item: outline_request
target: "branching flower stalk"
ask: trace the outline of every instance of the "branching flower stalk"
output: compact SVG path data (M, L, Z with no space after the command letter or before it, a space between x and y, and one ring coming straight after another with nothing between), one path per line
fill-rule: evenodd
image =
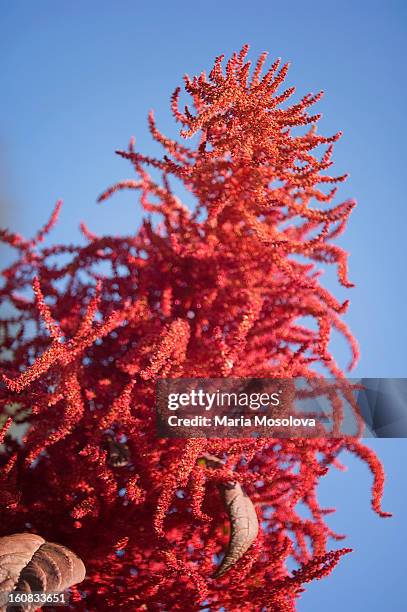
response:
M158 224L145 217L138 232L125 236L96 236L82 223L86 245L41 246L45 235L57 220L59 203L49 223L31 241L4 229L0 238L17 250L16 262L3 271L1 331L3 335L1 405L3 417L1 467L0 535L29 531L68 547L84 561L88 578L72 592L71 606L76 610L195 610L204 609L293 611L304 584L327 575L349 548L330 550L329 539L339 540L324 520L334 510L319 507L316 494L318 482L338 460L340 451L349 450L367 463L373 474L372 508L382 516L383 469L375 454L356 439L157 439L155 427L155 382L158 377L317 377L321 365L336 378L344 376L329 350L332 329L341 332L350 344L352 369L358 357L357 345L341 317L349 305L338 301L319 283L321 264L335 264L340 284L349 288L346 253L332 242L344 229L355 202L333 203L338 185L347 177L329 175L333 145L341 134L325 137L316 132L319 115L309 113L322 94L310 95L290 104L294 89L281 90L289 66L276 62L264 73L265 53L251 69L246 46L222 67L222 57L217 58L209 76L185 77L185 89L193 105L179 108L180 88L172 95L172 112L181 129L181 143L161 135L150 113L150 134L165 148L163 158L150 158L136 151L134 141L118 155L130 161L136 176L108 188L98 200L104 202L120 189L132 190L145 212L159 217ZM229 521L220 491L229 482L239 483L255 506L261 528L256 539L241 559L220 577L214 577L229 539ZM174 194L176 179L194 196L197 205L192 211ZM29 425L22 442L12 436L12 420ZM199 459L209 453L225 462L215 470ZM286 563L291 556L300 566L291 573ZM310 519L298 510L301 503L308 507Z

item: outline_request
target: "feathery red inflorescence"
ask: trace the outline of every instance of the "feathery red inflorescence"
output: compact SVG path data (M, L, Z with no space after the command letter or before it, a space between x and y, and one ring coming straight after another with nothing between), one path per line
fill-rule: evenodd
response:
M164 440L156 437L154 406L157 377L274 377L315 376L321 364L332 376L344 376L328 349L332 329L342 332L350 344L353 366L358 356L357 346L341 317L349 302L339 303L318 281L319 264L337 264L339 283L348 288L346 253L332 242L344 229L354 201L333 204L337 185L347 177L326 174L331 165L332 146L341 134L325 137L315 131L319 116L308 112L322 94L308 95L289 106L293 88L278 93L289 68L276 63L261 77L266 55L262 55L252 71L245 47L222 67L222 57L217 59L209 76L185 77L185 88L194 105L179 109L180 89L171 98L172 111L184 138L200 135L195 147L162 136L151 113L149 119L151 134L166 150L161 160L137 153L133 142L119 154L131 162L137 179L122 181L99 196L101 203L122 188L135 191L144 210L162 216L159 225L145 219L136 234L98 237L82 224L86 245L39 246L58 216L59 203L49 223L30 241L4 230L0 239L18 250L18 260L3 272L4 283L0 291L4 314L0 322L3 339L1 405L3 417L0 521L2 534L29 530L68 546L84 559L88 579L74 590L72 605L76 610L189 610L208 609L292 611L305 583L325 576L349 549L326 550L332 534L316 499L316 487L341 450L348 449L367 462L375 477L373 507L379 514L384 474L376 457L357 440L334 439ZM237 565L218 580L211 577L228 540L228 523L217 485L232 480L242 483L255 505L261 522L261 535ZM111 464L105 442L106 436L128 446L130 461L120 468ZM196 197L195 211L183 205L170 186L175 178ZM214 471L198 460L204 451L225 459L225 466ZM23 429L22 441L12 435L17 422ZM292 574L287 564L289 557L300 565ZM298 507L307 505L311 518L304 519Z

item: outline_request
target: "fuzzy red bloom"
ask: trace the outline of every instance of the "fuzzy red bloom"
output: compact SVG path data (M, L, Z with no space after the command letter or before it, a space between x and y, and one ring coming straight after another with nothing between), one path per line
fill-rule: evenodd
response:
M154 405L155 382L158 377L275 377L316 376L315 365L324 365L333 376L344 376L329 351L330 332L336 328L349 340L354 365L359 351L340 315L347 309L319 284L318 264L337 264L339 282L348 288L346 253L331 242L344 229L354 201L332 205L337 185L346 178L329 176L333 143L341 136L323 137L315 131L319 115L309 115L309 109L322 95L305 95L300 101L288 106L293 89L278 93L289 67L276 63L261 77L265 54L251 71L246 47L227 62L225 73L218 57L210 74L185 79L185 90L192 96L193 108L178 109L179 89L172 96L172 109L184 138L200 135L196 145L189 147L160 134L150 114L150 133L166 150L162 159L153 159L136 152L133 144L118 154L131 161L137 179L122 181L99 196L102 203L119 189L134 189L144 210L162 215L158 225L145 219L137 233L122 237L96 236L83 225L87 246L62 245L46 248L38 246L58 215L59 204L50 222L30 241L3 230L0 237L18 251L18 260L2 273L5 281L0 293L4 315L0 322L3 338L1 409L4 417L1 478L0 535L28 530L69 547L85 561L88 579L74 590L72 606L77 610L194 610L203 609L292 611L304 583L326 575L349 548L328 552L326 543L332 534L316 499L316 487L343 448L365 459L375 475L373 508L380 513L383 473L377 458L357 441L338 439L163 440L156 437ZM237 565L218 579L212 577L228 539L228 524L218 487L232 478L243 485L257 508L262 533ZM194 195L197 207L191 212L173 193L174 178ZM198 461L203 452L227 458L223 468L213 471ZM127 450L120 467L114 463L105 442L107 434L116 445L116 455L125 442ZM13 437L10 416L27 426L21 443ZM294 574L286 566L290 556L301 566ZM311 518L304 519L298 510L301 503L309 507ZM312 318L316 325L306 326L304 317Z

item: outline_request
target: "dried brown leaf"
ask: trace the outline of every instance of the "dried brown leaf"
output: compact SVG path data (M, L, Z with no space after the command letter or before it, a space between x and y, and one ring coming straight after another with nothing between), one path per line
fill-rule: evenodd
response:
M239 483L230 483L222 486L222 493L227 512L230 520L230 541L224 559L214 575L215 578L220 577L227 571L243 556L257 537L259 529L258 519L255 508L250 498L244 491Z
M218 457L214 455L207 453L203 453L200 458L209 468L220 468L224 467L225 463L226 462L222 460Z
M223 560L213 577L216 578L220 577L230 569L246 552L257 537L259 530L259 524L257 514L254 505L239 483L235 482L228 482L220 487L221 492L223 499L230 521L230 538L228 547ZM203 453L200 459L210 468L217 469L224 467L225 462L218 457L207 453Z
M123 467L127 466L130 462L130 453L129 449L127 445L116 440L112 436L108 436L105 440L105 448L107 449L108 457L108 463L113 467Z
M0 596L13 591L28 593L33 591L48 592L61 592L84 579L86 571L83 562L69 549L59 544L47 542L38 535L29 533L17 533L0 539ZM34 604L21 604L20 609L31 611L38 609ZM6 611L7 605L0 608L1 612Z

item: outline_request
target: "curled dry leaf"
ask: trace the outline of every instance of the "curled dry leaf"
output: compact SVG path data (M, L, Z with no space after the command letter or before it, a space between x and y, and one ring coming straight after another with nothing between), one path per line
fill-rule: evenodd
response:
M120 442L116 440L111 436L107 436L105 439L105 447L107 451L108 455L108 463L113 467L123 467L127 466L130 462L130 452L128 446L124 443Z
M250 498L244 491L239 483L230 482L220 487L225 506L229 516L230 522L230 539L227 551L221 564L214 575L214 579L220 577L230 569L244 554L249 548L256 538L259 530L259 524L257 514L254 506ZM207 466L214 469L224 467L225 462L216 456L205 453L200 458L205 461Z
M47 542L38 535L30 533L19 533L0 538L0 594L3 603L5 594L14 591L29 593L33 591L48 592L61 592L73 585L83 581L86 571L83 562L69 549L61 545ZM21 604L20 609L30 612L39 608L33 604ZM0 609L3 612L8 608L5 604Z
M218 457L214 455L207 453L203 453L200 458L209 468L219 468L224 467L225 463L225 462Z
M257 537L259 529L259 523L255 508L250 498L244 491L239 483L230 483L222 486L222 493L224 501L230 520L230 541L223 561L214 575L215 578L220 577L234 565L246 552Z

